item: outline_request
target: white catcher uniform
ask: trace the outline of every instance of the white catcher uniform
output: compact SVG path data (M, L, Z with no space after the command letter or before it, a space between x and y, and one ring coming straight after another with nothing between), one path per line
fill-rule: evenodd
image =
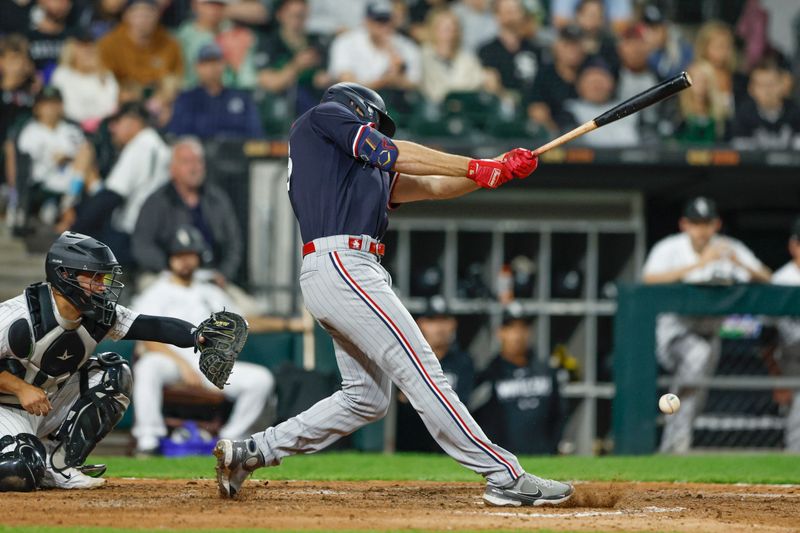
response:
M135 424L132 431L139 450L151 450L157 447L159 438L167 434L162 414L163 386L181 381L178 363L160 352L148 352L141 355L134 366L135 380L133 394L135 409ZM145 314L177 318L193 323L199 323L213 312L225 309L236 312L235 305L223 290L211 283L195 281L187 287L174 283L170 272L163 272L156 281L135 300L133 306L138 311ZM236 362L229 380L223 391L226 397L235 402L230 418L220 432L222 438L237 438L247 435L248 430L258 418L275 389L275 380L271 372L263 366L244 362ZM200 372L198 355L192 349L167 346L173 353L187 361L201 378L205 386L217 390Z
M800 318L782 318L777 320L780 343L780 349L776 358L783 374L791 376L800 376ZM800 391L794 390L791 406L786 420L785 437L785 446L788 451L800 452ZM774 273L771 280L773 284L782 285L800 286L800 267L794 261L790 261Z
M719 353L719 340L717 333L721 324L721 317L707 317L681 316L669 312L658 316L656 328L657 359L664 368L675 375L671 391L681 396L681 408L677 414L667 417L660 449L664 452L684 453L690 449L692 440L692 423L705 404L706 391L683 388L681 383L693 379L709 377L714 371ZM661 274L696 264L701 257L693 248L688 234L680 233L663 238L652 249L643 268L643 275ZM684 283L724 283L747 282L751 279L749 272L726 258L722 258L703 267L692 270L682 279ZM756 271L764 266L744 244L730 237L714 235L709 242L708 247L724 243L730 247L740 261Z
M85 476L74 476L74 469L66 469L60 473L53 469L53 453L58 443L53 437L64 421L70 409L84 389L98 385L106 371L92 355L98 343L105 338L119 340L125 337L138 314L120 305L115 308L116 317L112 326L104 326L84 318L74 322L64 319L57 310L49 284L43 283L31 286L22 294L0 304L0 371L7 371L29 383L38 386L47 393L53 409L45 416L35 416L22 409L16 395L0 393L0 437L29 433L39 437L47 450L47 472L45 476L46 486L58 486L69 488L70 475L87 481ZM118 399L127 407L128 399L121 395ZM59 452L63 455L63 447L54 453L57 464ZM93 480L100 484L103 480ZM5 447L0 453L8 451Z

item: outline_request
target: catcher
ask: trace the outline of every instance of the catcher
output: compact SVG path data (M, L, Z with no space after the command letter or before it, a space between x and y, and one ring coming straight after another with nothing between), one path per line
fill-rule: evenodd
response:
M88 489L103 485L105 465L84 465L85 460L95 447L121 419L130 402L132 378L128 363L116 353L91 354L103 338L156 341L200 350L200 369L212 383L222 388L246 339L247 323L234 313L215 313L197 327L178 319L138 314L116 303L124 286L119 280L122 270L108 246L86 235L65 232L52 245L46 257L46 282L30 285L21 295L0 304L0 491L29 491L41 488Z

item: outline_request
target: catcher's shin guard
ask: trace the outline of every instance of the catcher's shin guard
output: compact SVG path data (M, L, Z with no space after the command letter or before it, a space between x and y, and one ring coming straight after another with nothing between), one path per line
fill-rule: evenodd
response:
M73 405L56 434L57 445L51 454L50 465L54 470L61 472L67 468L80 466L96 446L122 418L129 404L132 393L132 375L128 362L116 353L107 352L98 354L81 371L81 394ZM101 369L103 373L100 383L90 388L88 386L88 371Z
M45 466L46 450L43 444L36 436L26 433L15 435L7 435L0 438L0 492L8 491L23 492L33 491L41 486L46 467Z

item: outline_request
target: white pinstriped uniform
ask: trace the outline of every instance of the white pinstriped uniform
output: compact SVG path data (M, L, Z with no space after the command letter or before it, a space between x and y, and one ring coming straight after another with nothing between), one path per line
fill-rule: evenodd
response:
M45 416L35 416L12 404L19 404L14 395L0 393L0 436L30 433L40 437L49 451L54 445L47 437L58 429L72 405L80 394L80 374L75 372L50 377L40 386L47 393L53 409ZM76 327L59 315L54 303L53 308L58 325L45 334L38 342L34 342L30 356L22 359L13 353L9 338L9 332L11 325L21 319L26 320L32 332L30 312L24 294L0 303L0 359L14 360L26 368L25 381L31 383L39 372L37 364L41 357L63 332ZM83 353L64 353L64 357L82 357L79 368L88 365L89 387L98 384L102 377L103 369L93 367L90 357L98 344L79 323L77 331L83 346ZM116 340L122 339L127 333L138 314L117 304L115 325L108 331L106 337Z
M368 423L384 416L389 406L392 380L403 391L420 415L431 434L448 454L464 466L486 477L489 482L499 486L507 485L524 472L514 455L491 443L447 382L439 363L415 322L391 288L391 278L372 253L350 249L347 242L353 237L340 235L313 240L317 251L304 257L300 278L301 288L307 308L333 338L337 360L342 376L342 389L293 418L253 436L268 465L277 465L284 457L299 453L314 453ZM361 250L368 250L374 239L363 234Z

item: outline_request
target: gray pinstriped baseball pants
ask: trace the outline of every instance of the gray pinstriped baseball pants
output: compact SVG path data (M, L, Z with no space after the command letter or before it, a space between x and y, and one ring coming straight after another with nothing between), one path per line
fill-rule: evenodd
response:
M253 436L269 465L278 465L285 456L319 451L340 438L385 415L389 407L392 381L400 388L420 415L431 434L448 454L465 467L484 476L494 485L506 485L524 472L515 456L490 442L445 379L439 363L412 317L392 290L390 277L373 254L347 248L347 235L315 239L316 251L303 259L300 283L306 306L311 313L332 336L338 365L342 376L342 389L297 416ZM366 249L371 239L362 236L362 250Z

